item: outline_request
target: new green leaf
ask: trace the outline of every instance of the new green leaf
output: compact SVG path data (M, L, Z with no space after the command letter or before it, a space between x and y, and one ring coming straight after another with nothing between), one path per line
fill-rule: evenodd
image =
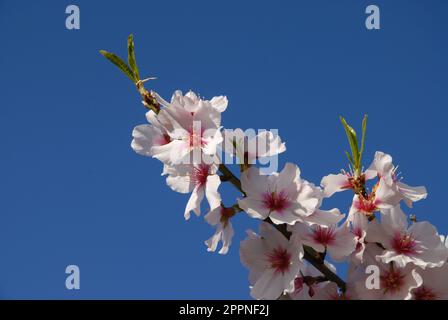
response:
M135 83L137 81L135 76L133 72L129 67L121 58L114 54L106 51L104 50L100 50L100 53L106 58L120 69L129 79Z
M349 143L351 149L351 153L345 152L348 159L354 170L356 174L361 174L362 169L361 165L362 156L364 151L366 134L367 122L367 115L365 115L363 119L362 126L362 133L361 144L359 147L356 131L350 126L348 124L345 119L341 115L340 120L344 127Z
M133 73L135 78L134 78L136 82L140 80L140 77L138 69L136 62L134 47L133 35L131 33L128 38L128 62L129 66Z
M359 161L361 165L361 162L364 150L365 144L366 131L367 125L367 121L368 117L366 114L363 119L362 126L362 131L361 148L359 157Z
M350 146L352 153L353 160L355 167L356 170L359 164L359 152L357 138L355 130L347 124L346 120L342 117L340 117L340 119L344 127Z

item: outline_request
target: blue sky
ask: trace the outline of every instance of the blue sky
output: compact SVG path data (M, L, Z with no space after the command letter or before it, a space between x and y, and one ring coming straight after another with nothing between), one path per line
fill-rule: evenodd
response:
M444 213L448 155L446 144L448 49L446 41L448 3L442 0L350 1L182 1L0 1L0 141L2 148L0 160L0 298L125 299L207 298L212 299L249 298L247 271L239 262L238 245L248 227L256 227L257 223L242 215L235 219L236 236L230 253L225 256L207 253L203 243L214 231L201 218L184 222L183 211L188 197L170 191L160 174L160 162L136 155L130 147L132 128L145 122L144 110L132 84L97 52L103 48L125 56L127 35L135 34L137 58L142 76L158 76L152 88L167 98L177 89L195 91L208 98L223 94L229 98L229 106L222 119L226 128L276 128L287 145L287 152L281 156L281 167L287 161L299 164L304 178L316 183L325 175L347 167L344 152L348 146L338 116L343 115L354 125L359 126L363 114L369 114L366 166L377 149L392 154L406 181L412 185L425 185L430 193L427 200L416 204L412 212L421 220L430 220L442 234L448 234L448 219ZM374 3L381 8L381 30L369 31L364 27L365 7ZM81 268L81 291L65 290L65 266L75 264ZM65 27L65 7L70 4L79 5L81 12L81 29L68 31ZM351 197L346 192L324 203L324 208L338 207L346 213ZM222 191L229 203L236 194L228 185Z

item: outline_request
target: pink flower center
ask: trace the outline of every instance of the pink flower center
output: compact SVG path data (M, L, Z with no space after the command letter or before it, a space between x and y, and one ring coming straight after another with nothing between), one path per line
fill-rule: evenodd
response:
M210 165L201 164L199 165L194 167L193 170L192 176L192 180L196 186L203 187L206 183L209 175Z
M270 253L267 255L268 259L271 265L271 268L275 270L276 274L281 272L282 274L287 271L288 271L291 263L291 255L287 250L280 247L276 249L275 249Z
M206 142L203 138L203 131L201 127L197 128L193 126L192 126L189 131L189 144L191 148L204 147L206 144Z
M425 287L426 286L421 286L420 288L414 289L413 294L415 300L436 300L437 298L437 296L434 291L429 288Z
M336 238L335 236L335 232L334 228L326 228L321 226L317 226L313 231L313 235L312 236L314 241L319 244L326 246L330 245L334 243Z
M355 250L357 252L361 251L363 246L363 241L361 241L362 235L363 237L363 232L361 228L357 227L356 227L351 231L353 235L357 238L357 242Z
M162 146L167 144L171 142L171 137L166 133L164 134L158 138L156 142L154 143L157 145Z
M404 284L404 279L405 275L400 275L402 274L398 271L392 271L394 270L387 272L386 271L384 275L380 276L381 283L381 287L384 291L384 293L392 293L396 292L400 290Z
M343 189L354 189L356 190L362 188L365 184L366 181L365 176L364 174L356 178L351 174L350 173L346 173L347 180L346 181L341 187Z
M288 197L284 191L282 191L278 193L276 192L270 192L272 193L266 192L263 196L263 204L265 208L270 210L271 211L275 211L280 213L284 210L288 208L291 204Z
M367 199L360 195L358 199L354 201L354 205L357 210L364 213L370 214L374 212L377 208L377 204L372 197L367 198Z
M417 253L416 248L416 243L415 241L410 234L406 233L396 233L393 239L391 244L396 253L401 254L408 255L412 255Z

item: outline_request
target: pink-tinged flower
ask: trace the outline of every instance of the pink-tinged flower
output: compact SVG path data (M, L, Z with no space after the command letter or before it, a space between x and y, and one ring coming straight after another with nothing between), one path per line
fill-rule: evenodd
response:
M298 222L294 225L287 228L292 232L293 236L297 237L302 241L304 245L307 245L322 253L325 252L329 253L332 258L336 261L340 261L346 258L355 250L357 242L354 234L350 230L349 225L345 224L338 227L338 225L328 226L315 225L311 226Z
M320 190L310 183L300 178L300 170L295 164L287 163L282 171L268 176L262 174L259 168L252 167L244 171L241 176L242 189L244 190L247 196L238 200L239 206L253 218L264 219L268 217L276 224L286 223L291 224L303 217L308 216L315 212L320 202Z
M397 172L398 166L397 167L393 165L391 156L382 152L376 152L375 154L374 161L366 172L370 176L376 174L380 180L385 182L378 186L377 193L386 194L394 193L395 195L382 200L382 207L389 208L396 206L402 199L410 207L412 207L412 203L427 198L427 193L426 188L422 186L416 187L412 187L402 183L398 176ZM388 190L382 190L383 188Z
M402 198L401 198L400 194L396 192L391 188L385 187L387 181L380 179L373 189L372 192L365 196L360 194L355 194L353 200L351 208L349 212L348 221L352 221L355 215L359 214L367 216L371 216L377 211L384 209L391 209L390 203L399 203Z
M246 132L239 128L235 129L236 130L225 129L223 133L223 149L228 155L235 156L239 159L239 164L247 163L248 164L254 164L257 159L275 156L285 151L286 151L285 143L283 143L278 135L274 135L271 131L263 131L255 135L255 131L251 130L246 130Z
M366 245L365 258L365 262L356 268L357 276L351 276L353 282L349 285L354 291L354 295L356 299L367 300L408 300L412 298L411 291L421 286L423 280L414 266L409 265L404 268L400 268L393 263L384 263L376 261L375 257L382 251L376 244L370 243ZM374 271L366 269L369 266L376 266L379 271L379 279L374 280L375 276ZM378 288L373 287L374 281L378 281Z
M338 296L337 285L336 287L332 285L333 283L329 281L324 281L321 279L323 276L315 267L308 263L304 263L300 269L298 274L294 280L294 288L288 293L289 297L293 300L328 300L334 297ZM336 270L334 266L327 262L325 262L326 266L332 271L336 274Z
M169 123L162 123L158 120L157 115L152 111L146 112L146 117L150 125L146 124L135 127L132 134L133 138L131 145L132 149L137 153L144 156L152 157L157 153L156 151L157 147L163 146L171 142L171 138L168 133L166 127L169 127Z
M262 222L260 226L260 236L251 231L248 231L248 238L241 242L240 251L240 257L242 262L250 271L249 279L251 284L251 295L256 299L270 300L279 298L284 292L293 290L294 286L294 280L298 273L302 263L303 251L303 247L297 240L292 238L289 240L280 232L274 227L268 223Z
M221 182L220 178L217 173L218 168L216 164L201 164L195 165L179 165L171 166L165 165L163 175L167 174L168 176L166 180L169 187L173 190L180 193L192 193L187 204L184 215L187 221L190 217L190 212L194 211L198 217L201 213L201 203L205 195L210 207L212 210L220 206L221 201L221 197L218 191L219 186Z
M444 264L441 268L434 268L423 270L417 271L423 280L423 284L419 287L412 290L412 300L448 300L448 265Z
M216 251L219 242L222 241L222 246L219 252L221 254L226 254L228 251L231 244L234 232L230 219L235 213L234 208L226 208L221 205L212 210L205 216L205 220L210 224L217 227L215 234L209 239L205 243L210 253Z
M381 210L381 224L376 221L372 221L369 225L366 240L369 242L374 242L381 243L384 248L383 252L376 257L384 263L394 262L399 267L405 267L409 262L424 269L427 267L439 267L444 264L448 257L448 250L444 245L434 226L427 222L417 222L413 223L409 226L406 216L398 205L391 210Z
M343 171L339 174L331 174L326 176L322 179L321 184L323 191L324 197L331 197L334 193L343 191L356 189L362 187L366 181L372 179L376 177L376 173L368 172L363 173L358 177L356 177L351 173Z
M202 162L202 154L212 156L216 154L217 147L222 141L222 136L220 131L221 117L221 113L227 108L227 99L224 97L216 97L209 101L200 99L196 94L190 91L184 96L180 91L176 91L173 95L170 104L162 99L158 94L154 93L155 98L163 106L158 115L153 114L150 120L152 124L152 130L147 127L138 126L134 131L134 141L133 146L136 151L140 153L149 148L150 152L145 152L145 155L149 155L154 157L166 164L175 164L198 163ZM153 143L155 139L159 143Z

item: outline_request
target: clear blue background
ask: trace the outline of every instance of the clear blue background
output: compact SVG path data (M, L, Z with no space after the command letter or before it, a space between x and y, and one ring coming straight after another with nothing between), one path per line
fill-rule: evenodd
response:
M257 225L242 214L235 219L236 236L230 253L225 256L207 253L203 243L214 231L200 218L184 222L183 212L188 196L172 192L165 184L158 161L136 155L130 147L132 128L145 122L144 109L132 84L98 53L99 48L125 55L127 34L135 34L137 57L142 76L158 76L152 87L168 99L175 89L194 90L206 98L224 93L231 103L223 116L223 125L229 128L276 128L287 143L287 151L280 160L296 162L307 180L319 183L322 176L346 167L345 151L347 144L338 116L343 115L358 128L364 112L369 114L366 166L377 149L391 153L409 185L427 185L429 197L412 210L419 220L431 220L443 235L448 233L448 221L445 211L448 154L446 144L448 51L447 40L448 1L330 1L73 1L81 8L81 29L68 31L65 27L67 1L0 1L0 298L195 298L249 298L247 271L239 262L238 245L246 229ZM365 7L375 3L381 8L381 31L367 31L364 25ZM65 266L76 263L81 269L81 291L65 290ZM336 205L346 212L352 195L345 193L323 204L326 209ZM223 188L228 204L236 194L227 186Z

